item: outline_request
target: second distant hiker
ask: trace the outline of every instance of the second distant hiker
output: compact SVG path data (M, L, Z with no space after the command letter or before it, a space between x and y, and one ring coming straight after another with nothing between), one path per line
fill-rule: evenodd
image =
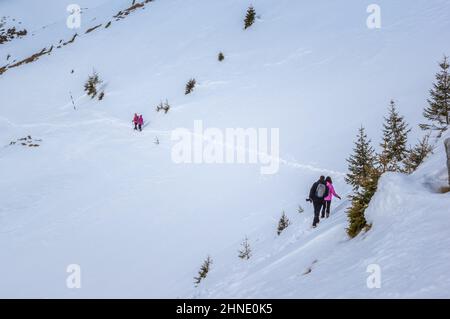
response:
M324 203L325 198L328 196L329 192L324 176L320 176L319 180L313 184L310 190L309 196L308 200L312 202L313 203L314 211L314 216L313 225L311 225L315 228L319 222L320 212L322 207Z
M138 125L139 131L142 131L142 128L144 123L143 116L141 115L139 115L138 121Z

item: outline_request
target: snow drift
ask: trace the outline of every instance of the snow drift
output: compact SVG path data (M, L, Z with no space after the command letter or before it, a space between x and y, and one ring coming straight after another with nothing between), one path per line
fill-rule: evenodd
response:
M309 224L310 218L300 217L294 218L294 225L290 227L278 239L267 230L253 235L254 255L249 261L242 261L235 258L234 262L213 270L202 288L192 292L195 297L222 298L238 297L283 298L379 298L448 298L450 283L447 273L450 260L449 244L450 240L446 231L450 225L449 215L450 199L449 193L440 193L440 189L447 184L447 174L445 149L441 140L437 144L434 154L413 174L385 173L380 180L378 190L366 211L366 217L372 228L351 241L345 233L346 219L344 210L345 204L339 205L331 218L321 222L319 228L312 230ZM380 287L369 289L367 282L371 277L373 264L380 273ZM236 252L230 249L223 258L232 259Z

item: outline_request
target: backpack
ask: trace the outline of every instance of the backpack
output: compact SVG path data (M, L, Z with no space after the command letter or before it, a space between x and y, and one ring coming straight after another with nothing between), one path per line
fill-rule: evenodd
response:
M315 194L318 199L322 199L324 197L326 190L326 185L325 185L321 183L320 182L317 186Z

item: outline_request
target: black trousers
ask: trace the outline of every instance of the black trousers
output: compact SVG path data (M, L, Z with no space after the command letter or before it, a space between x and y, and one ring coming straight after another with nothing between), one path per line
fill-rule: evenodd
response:
M321 209L323 205L323 200L319 201L313 201L314 211L314 215L313 226L316 226L320 221L320 217L319 219Z
M325 213L326 213L326 217L329 217L330 213L331 203L331 201L327 201L325 200L322 207L321 217L323 218L325 217Z
M135 123L134 122L135 127L134 125L134 130L137 130L137 125L139 124Z

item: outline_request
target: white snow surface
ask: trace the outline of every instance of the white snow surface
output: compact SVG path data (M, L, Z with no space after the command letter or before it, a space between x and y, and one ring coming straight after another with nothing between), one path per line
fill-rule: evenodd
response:
M129 0L78 1L83 10L81 30L67 29L65 1L0 0L0 16L14 17L33 33L0 46L0 67L7 64L8 54L18 61L79 33L76 41L32 63L6 71L0 79L0 297L7 298L237 298L450 298L450 236L450 195L438 191L446 182L445 154L441 140L436 141L435 153L412 175L384 174L366 215L373 229L350 241L345 233L347 200L333 200L331 217L312 230L312 209L305 201L311 184L322 174L333 176L336 190L343 198L351 192L343 179L358 127L364 124L375 146L379 141L382 121L391 97L413 127L419 123L441 55L450 53L450 32L450 2L445 0L378 1L382 11L382 29L372 30L366 27L368 1L336 1L252 0L260 19L244 32L242 19L250 2L239 0L155 0L118 22L110 17L131 4ZM192 129L196 119L214 128L280 128L280 167L278 174L261 176L258 164L175 164L171 159L171 130L182 127ZM92 100L83 92L83 84L94 68L104 81L105 100ZM67 289L67 266L71 264L81 265L81 289ZM197 288L192 281L207 254L214 260L210 274ZM381 270L381 289L367 288L367 265L378 264ZM237 258L238 245L247 235L254 254L248 262ZM130 129L133 113L142 113L148 124L141 134ZM39 148L24 147L10 142L29 135L41 141ZM283 210L293 223L278 237L276 225ZM167 115L155 112L155 106L167 98L172 107ZM184 85L192 77L199 83L192 94L184 96ZM412 144L422 133L414 127L409 140ZM104 26L86 35L84 31L100 23ZM216 61L220 50L226 55L223 63ZM303 215L296 212L298 204L305 208ZM77 109L73 109L69 94L73 95Z

